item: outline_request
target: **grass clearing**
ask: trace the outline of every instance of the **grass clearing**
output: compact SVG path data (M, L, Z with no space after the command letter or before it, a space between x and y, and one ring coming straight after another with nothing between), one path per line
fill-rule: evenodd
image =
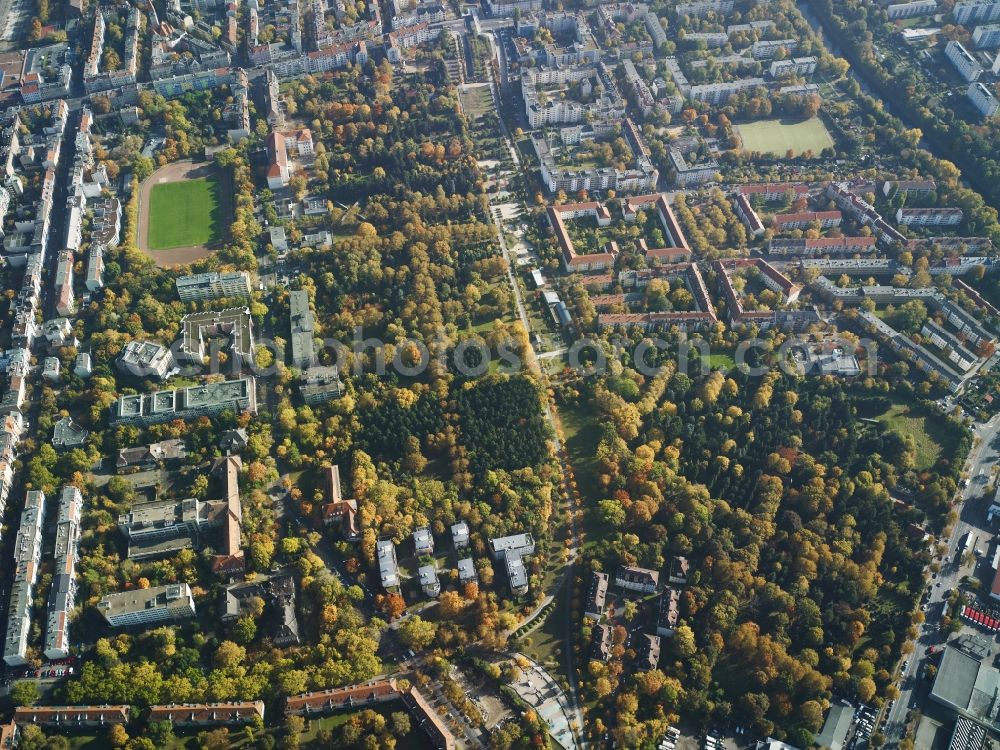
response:
M750 152L755 151L783 157L789 149L798 155L810 150L817 155L825 148L834 146L834 141L823 123L817 116L806 120L798 121L787 119L773 119L756 121L735 126L743 144L743 150Z
M487 85L472 87L461 87L459 93L464 113L469 121L473 122L492 109L493 104L490 90Z
M213 176L197 179L154 185L150 193L149 222L147 242L150 250L160 250L181 247L215 244L220 241L222 221L221 188L218 179Z
M877 418L890 428L902 434L911 436L915 445L915 466L918 470L932 468L936 463L942 454L944 445L949 438L937 420L932 416L922 413L921 409L906 403L894 403L888 410Z
M584 506L583 511L584 520L585 544L589 546L598 543L604 539L609 529L600 519L597 504L602 499L597 486L598 463L596 453L601 434L600 425L594 412L585 406L562 405L558 411L563 428L566 449Z

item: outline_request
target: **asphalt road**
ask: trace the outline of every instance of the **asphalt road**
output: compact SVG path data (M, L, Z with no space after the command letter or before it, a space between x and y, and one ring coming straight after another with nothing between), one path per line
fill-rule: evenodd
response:
M898 680L900 695L889 710L884 732L887 747L896 747L903 736L907 711L914 696L918 672L927 647L942 642L938 635L938 624L945 592L956 589L962 577L968 573L968 568L956 559L957 546L967 533L972 532L973 536L993 536L986 526L985 509L981 503L970 502L984 493L989 481L976 479L981 473L991 477L992 468L1000 459L1000 415L975 428L976 442L967 461L965 476L969 478L968 486L963 490L957 508L959 518L947 543L948 549L945 554L951 562L943 563L935 579L928 579L933 583L927 605L928 620L922 625L914 651L909 657L905 669L900 672Z

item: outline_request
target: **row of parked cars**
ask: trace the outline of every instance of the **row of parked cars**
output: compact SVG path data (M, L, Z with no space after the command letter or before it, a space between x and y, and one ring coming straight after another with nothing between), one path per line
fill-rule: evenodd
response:
M676 746L676 742L680 735L679 730L671 726L667 730L663 739L658 746L658 750L675 750Z

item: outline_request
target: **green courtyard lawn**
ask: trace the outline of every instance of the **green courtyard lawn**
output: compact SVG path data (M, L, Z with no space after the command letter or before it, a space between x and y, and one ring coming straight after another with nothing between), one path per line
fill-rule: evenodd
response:
M395 712L401 712L410 717L411 729L404 737L398 739L396 746L397 750L427 750L433 746L428 736L419 726L413 716L406 708L401 701L395 700L389 702L352 710L339 712L323 717L315 717L307 719L305 731L298 737L303 748L314 748L318 750L329 746L321 743L318 738L319 732L324 729L332 731L336 737L338 728L346 723L356 713L366 708L370 708L388 718Z
M737 125L735 127L742 141L744 150L750 152L755 151L783 157L791 149L797 156L809 150L818 155L823 149L834 145L833 140L822 121L816 116L806 120L798 121L787 119L777 119L763 120Z
M214 244L222 239L222 222L221 189L217 177L211 177L154 185L150 194L149 219L147 242L149 250L160 250L173 248Z
M918 406L905 403L894 403L889 409L877 418L891 429L913 438L915 447L915 469L928 469L934 466L942 454L944 445L951 440L946 430L942 428L940 416L927 414Z

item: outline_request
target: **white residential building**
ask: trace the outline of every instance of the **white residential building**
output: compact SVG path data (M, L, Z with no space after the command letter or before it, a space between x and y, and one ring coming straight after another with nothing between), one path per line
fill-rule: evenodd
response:
M770 66L770 75L775 78L792 75L810 75L815 72L817 65L817 58L813 56L794 58L776 61L773 61Z
M916 208L912 209L900 208L896 213L897 224L905 226L955 226L961 223L964 211L960 208Z
M970 1L956 3L953 10L953 15L957 23L967 25L978 22L990 22L1000 20L1000 0L971 0Z
M979 64L961 43L954 41L949 41L945 49L945 54L965 81L972 82L978 80L982 73L982 68Z
M888 20L906 19L934 13L937 7L937 0L915 0L914 2L910 2L894 4L889 5L886 9Z
M1000 47L1000 24L995 23L976 27L973 33L972 38L977 49L992 49Z
M968 87L967 96L972 103L984 117L992 117L997 114L1000 104L997 99L987 87L982 82L974 82ZM1000 55L998 55L998 63L1000 63Z

